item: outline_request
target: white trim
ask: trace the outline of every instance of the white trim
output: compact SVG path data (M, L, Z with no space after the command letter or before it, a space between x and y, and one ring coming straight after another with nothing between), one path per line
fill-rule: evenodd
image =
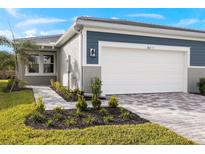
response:
M190 40L205 41L205 33L195 32L186 31L178 30L166 29L160 28L156 28L140 26L127 25L121 24L108 23L97 21L99 22L93 21L84 21L80 20L82 21L78 21L78 25L79 24L83 25L86 30L102 32L107 32L125 34L137 35L148 36L159 37L166 38L181 39L186 40Z
M29 53L31 54L35 54L39 55L39 73L29 73L28 71L28 67L26 64L25 68L25 72L24 76L54 76L58 75L56 73L56 66L57 68L56 61L56 53L44 52L40 52L38 53ZM43 73L43 56L46 55L53 55L54 57L54 72L52 73Z
M191 66L190 65L190 47L174 46L161 45L145 44L128 43L122 42L116 42L102 41L98 41L98 64L94 64L97 66L101 66L101 58L102 48L105 47L111 47L130 48L146 50L159 50L172 51L187 52L187 67Z
M82 32L83 38L83 52L82 50L83 54L83 65L84 67L87 63L87 32L84 28Z
M129 48L134 48L146 50L159 50L174 51L186 51L191 48L190 47L176 46L161 45L149 44L144 44L134 43L118 42L103 41L99 41L99 43L97 43L101 46L112 47Z
M56 55L53 53L43 53L41 54L42 58L42 74L56 74ZM54 59L54 64L53 62L54 68L54 69L53 73L44 73L44 69L43 71L44 67L44 59L43 61L44 55L53 55Z
M44 73L45 74L39 73L37 74L31 73L23 75L28 77L31 76L57 76L57 74L53 74L52 72L52 74Z
M48 43L36 43L37 45L46 46L55 47L55 42L52 42Z
M80 36L78 36L79 38L79 52L78 50L79 54L78 52L79 56L79 64L80 68L78 69L80 69L79 82L79 88L82 89L82 33L77 34Z
M97 64L87 64L83 66L88 67L86 66L90 67L101 67L101 65Z
M201 68L205 69L205 66L189 66L189 68Z
M115 42L99 41L98 44L98 61L99 63L95 66L101 66L102 57L102 53L103 47L111 47L116 48L114 47L123 48L129 48L145 50L157 50L168 51L173 52L171 51L184 52L185 54L186 64L184 70L184 91L182 92L188 92L188 69L190 66L190 47L172 46L161 45L145 44L128 43L120 42Z
M38 57L39 65L38 63L39 66L38 73L29 73L28 71L28 67L29 66L25 65L25 74L23 75L27 76L30 75L35 76L39 74L40 72L40 67L41 61L40 54L39 53L31 52L29 53L32 55L37 55Z

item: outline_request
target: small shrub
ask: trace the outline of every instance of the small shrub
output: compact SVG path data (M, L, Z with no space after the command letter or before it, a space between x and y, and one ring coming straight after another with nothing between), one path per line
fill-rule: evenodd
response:
M79 90L78 93L79 95L83 96L84 95L84 91L83 90Z
M126 112L126 110L124 108L120 107L120 113Z
M18 86L20 89L25 88L25 87L27 83L27 81L23 80L18 80Z
M60 85L58 90L61 95L67 95L65 94L69 91L62 85Z
M85 111L87 108L87 104L84 97L82 96L78 96L78 100L76 106L77 110L81 111Z
M7 88L9 91L12 86L14 79L9 79L7 84Z
M200 78L199 82L197 84L199 88L199 92L204 95L205 95L205 78Z
M123 108L120 108L120 117L123 119L130 119L132 117L130 113L131 112L129 112Z
M52 88L56 87L54 85L55 83L53 79L51 79L50 82Z
M72 100L73 96L72 92L68 89L62 85L61 84L58 91L64 98L70 98L67 100ZM68 97L68 96L69 96L70 97Z
M83 122L86 124L93 124L96 119L94 118L96 117L89 116L85 118L83 118Z
M75 101L77 100L79 95L82 96L84 95L84 91L82 91L78 88L74 89L75 90L68 89L61 84L61 83L57 81L55 83L51 78L50 83L51 81L51 87L65 99L68 101Z
M58 106L59 107L55 107L54 110L57 114L58 113L63 114L64 113L64 109L62 107Z
M104 108L100 109L99 112L103 115L108 115L109 114L107 110Z
M82 115L80 110L76 110L75 115L76 117L80 117Z
M91 85L90 85L92 92L92 94L98 97L101 95L102 91L101 90L102 82L99 78L95 77L96 78L91 79Z
M73 95L77 96L78 95L84 96L82 95L84 95L84 91L83 91L78 88L77 88L72 91Z
M71 119L66 119L64 122L65 126L66 125L72 126L77 124L76 120L73 118L69 118Z
M113 96L111 96L108 102L109 107L116 108L118 106L118 102L117 97Z
M124 111L122 113L121 111L120 117L123 119L130 119L131 118L131 114L129 112L125 111Z
M13 88L14 92L15 90L19 90L25 87L27 83L27 81L18 79L16 79L15 84ZM13 85L14 81L13 77L12 79L9 79L7 85L5 89L5 91L10 91L10 90Z
M46 121L46 117L41 113L36 111L34 112L33 112L31 116L32 120L36 123L42 123Z
M55 121L59 121L63 120L63 115L59 113L55 114L53 118Z
M56 83L55 81L54 88L57 92L60 92L61 85L60 82L57 81Z
M100 109L101 105L101 100L95 95L93 95L92 98L91 102L93 107L93 108L98 109Z
M114 120L115 119L111 116L105 116L104 118L103 116L103 120L105 123L109 122L113 122Z
M66 94L64 96L67 101L72 101L73 99L73 94L70 92L66 92Z
M50 119L48 120L46 125L48 126L46 127L50 127L54 126L54 121Z
M45 106L42 100L42 97L39 97L35 105L35 109L37 112L44 113L45 111Z

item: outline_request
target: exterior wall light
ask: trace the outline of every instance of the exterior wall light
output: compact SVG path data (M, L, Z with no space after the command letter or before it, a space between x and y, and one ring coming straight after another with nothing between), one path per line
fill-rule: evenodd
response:
M96 50L93 48L91 48L89 52L90 57L96 57Z

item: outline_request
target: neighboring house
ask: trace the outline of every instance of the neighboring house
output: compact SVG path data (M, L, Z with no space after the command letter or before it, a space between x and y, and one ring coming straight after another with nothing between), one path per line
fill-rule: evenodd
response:
M72 88L78 87L82 89L86 92L90 92L90 82L92 77L100 77L103 83L102 90L104 94L148 93L163 92L198 92L197 83L200 77L205 77L205 31L187 29L135 22L120 20L92 18L93 17L79 17L69 29L62 35L29 38L41 46L41 51L30 56L30 65L21 69L22 78L28 81L29 84L36 85L48 85L51 79L58 80L65 86Z

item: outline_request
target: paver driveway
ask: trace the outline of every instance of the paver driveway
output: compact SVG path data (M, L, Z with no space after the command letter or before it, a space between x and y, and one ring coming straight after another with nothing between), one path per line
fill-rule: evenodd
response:
M157 93L153 94L144 94L122 95L118 95L119 100L121 105L131 111L149 120L160 124L173 130L179 134L192 140L200 144L205 144L205 96L195 95L197 94L179 93Z

